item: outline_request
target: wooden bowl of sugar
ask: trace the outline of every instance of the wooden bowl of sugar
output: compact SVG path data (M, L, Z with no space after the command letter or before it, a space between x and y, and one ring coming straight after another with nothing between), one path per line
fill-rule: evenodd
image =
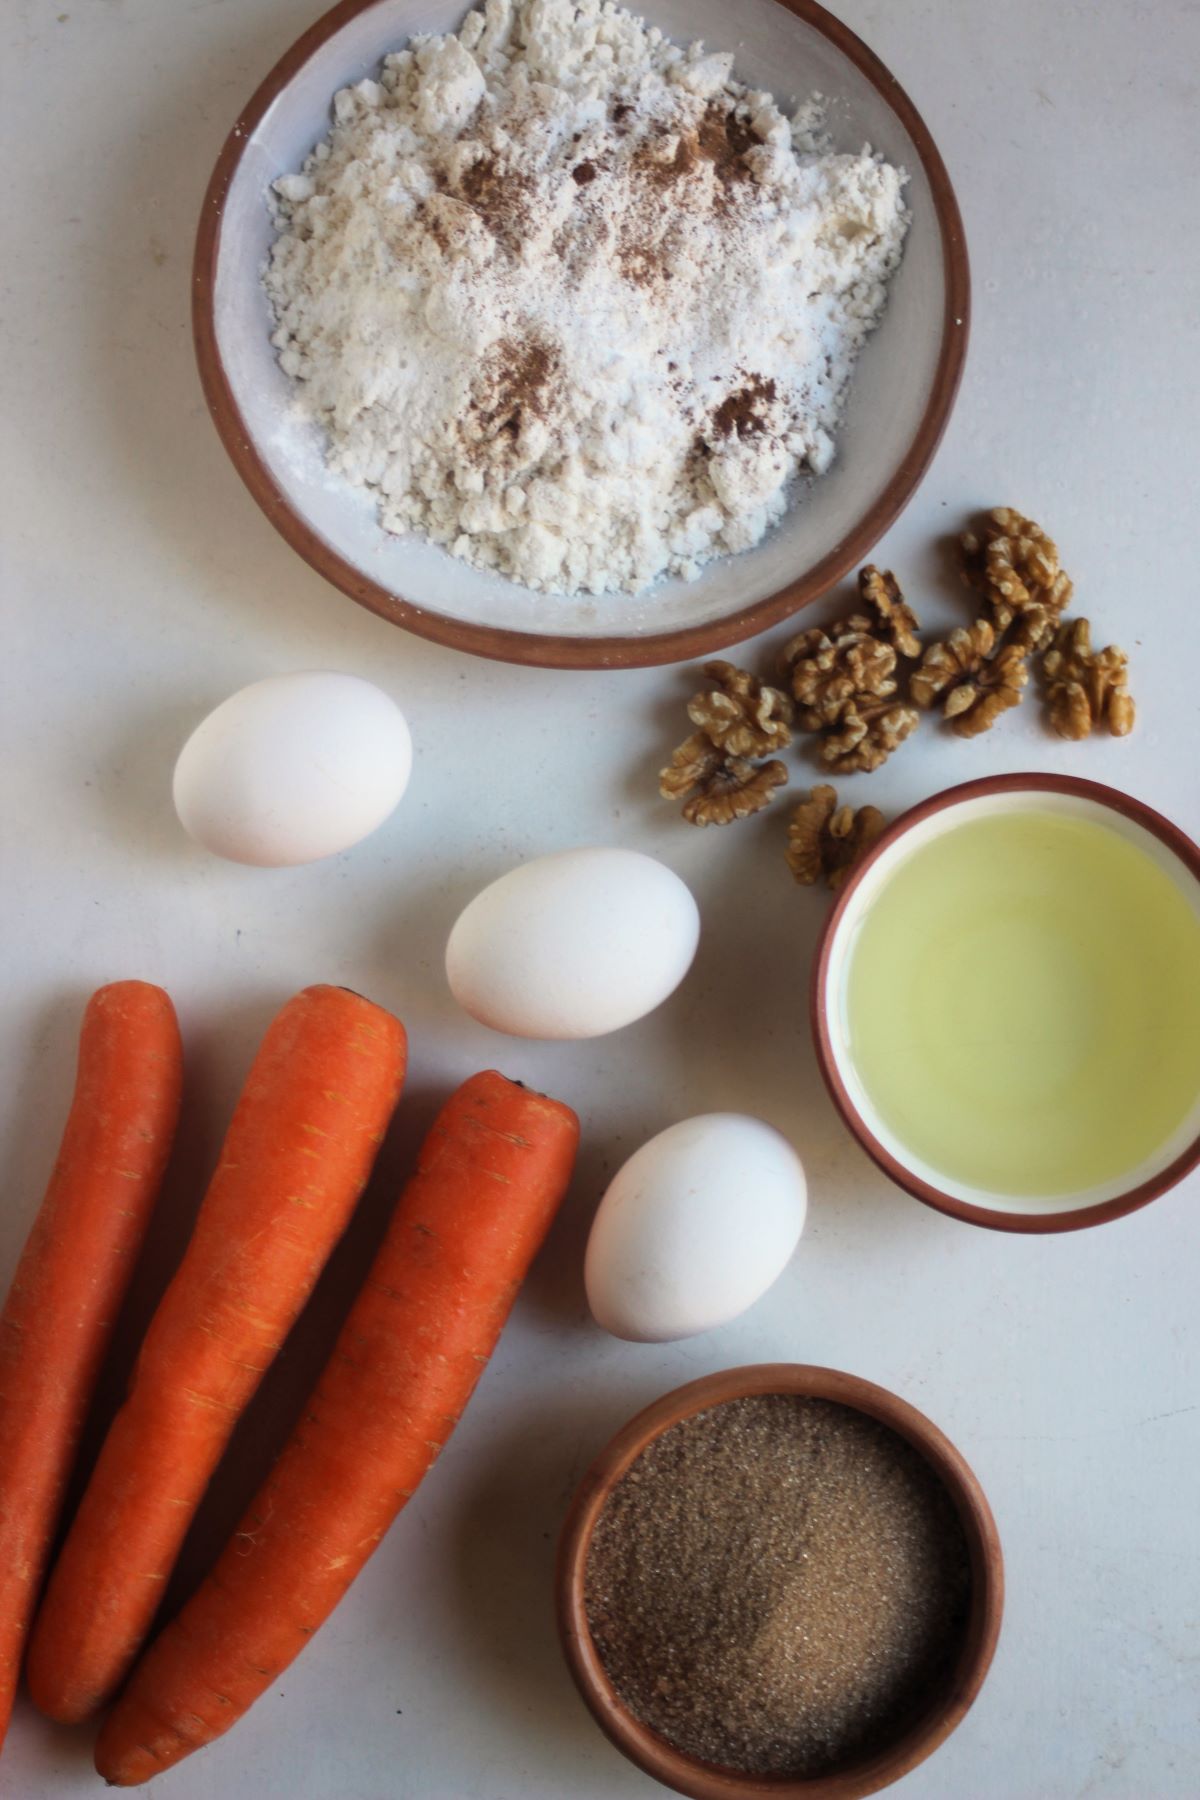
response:
M557 1580L558 1627L570 1672L596 1722L621 1752L662 1784L695 1800L857 1800L897 1781L930 1755L961 1722L982 1687L998 1640L1003 1602L1003 1562L996 1526L979 1484L962 1457L931 1421L895 1394L849 1374L809 1365L771 1364L725 1370L668 1393L628 1423L598 1456L575 1495L560 1541Z

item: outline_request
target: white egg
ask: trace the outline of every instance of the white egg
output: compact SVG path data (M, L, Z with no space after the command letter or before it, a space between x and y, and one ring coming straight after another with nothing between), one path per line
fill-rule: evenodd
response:
M651 1139L630 1157L610 1183L593 1221L586 1252L584 1283L595 1321L617 1337L658 1342L687 1337L727 1323L745 1311L776 1281L794 1252L805 1222L807 1197L803 1165L788 1140L766 1123L748 1116L719 1113L699 1116L676 1124Z
M411 772L412 743L404 716L391 698L369 682L345 673L309 672L269 677L237 691L206 717L183 746L175 768L173 789L175 808L186 831L207 849L231 861L262 866L296 865L323 858L351 847L381 825L402 798Z
M673 872L647 855L621 848L585 848L548 855L513 869L472 899L453 927L446 950L447 977L455 998L470 1015L486 1025L515 1036L548 1039L591 1038L619 1029L653 1010L677 987L693 961L699 936L699 914L689 889Z

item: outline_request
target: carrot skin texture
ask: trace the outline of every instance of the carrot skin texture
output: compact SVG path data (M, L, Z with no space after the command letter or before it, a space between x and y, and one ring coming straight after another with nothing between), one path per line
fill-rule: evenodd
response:
M192 1517L240 1415L280 1346L355 1208L401 1088L406 1060L405 1029L390 1014L341 988L314 987L294 996L270 1024L240 1097L185 1255L146 1332L127 1399L114 1420L51 1579L31 1639L26 1678L36 1706L53 1719L75 1723L92 1716L119 1687L151 1625Z
M172 1001L160 987L134 980L104 986L91 996L83 1017L73 1100L49 1185L19 1261L0 1319L0 1744L7 1730L26 1639L91 1395L166 1168L180 1108L183 1051Z
M578 1144L578 1122L570 1109L489 1073L468 1080L448 1101L427 1138L379 1252L302 1417L211 1574L146 1653L98 1738L96 1768L114 1786L138 1786L228 1730L295 1657L337 1604L427 1471L467 1403L568 1185Z

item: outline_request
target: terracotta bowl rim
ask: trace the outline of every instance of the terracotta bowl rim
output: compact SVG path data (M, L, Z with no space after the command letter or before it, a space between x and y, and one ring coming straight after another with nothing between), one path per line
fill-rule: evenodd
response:
M1200 1164L1200 1132L1165 1168L1118 1196L1075 1210L1027 1214L977 1205L945 1192L909 1169L874 1133L855 1105L837 1067L830 1028L827 978L835 937L859 885L875 862L909 831L943 810L992 795L1008 793L1056 793L1093 802L1137 823L1171 850L1200 885L1200 848L1178 826L1144 802L1116 788L1084 778L1031 771L986 777L955 785L910 808L891 824L846 882L824 924L813 962L810 989L810 1024L819 1067L830 1097L850 1132L875 1163L897 1186L947 1216L990 1229L1025 1234L1059 1233L1083 1229L1121 1218L1161 1196Z
M660 1397L627 1422L598 1455L577 1488L560 1535L555 1581L558 1632L569 1671L593 1718L617 1748L646 1773L691 1800L858 1800L891 1784L927 1758L957 1727L978 1695L991 1663L1000 1633L1004 1595L1003 1555L995 1520L979 1482L959 1451L930 1419L898 1395L863 1378L816 1364L768 1363L731 1368L697 1379ZM687 1757L634 1718L616 1695L590 1636L585 1609L585 1563L594 1526L614 1486L655 1436L682 1419L732 1399L774 1392L826 1399L857 1409L896 1431L926 1459L946 1487L963 1526L971 1562L972 1602L962 1646L944 1695L896 1743L862 1763L813 1779L745 1776Z
M205 399L226 452L256 502L285 540L315 571L357 603L390 622L444 646L491 659L545 668L609 669L651 666L697 657L751 637L784 620L818 598L863 560L908 503L928 468L948 423L963 372L970 321L970 277L962 218L946 166L920 113L880 59L846 26L813 0L776 0L837 47L874 86L910 136L930 185L941 244L944 278L941 344L928 399L916 431L884 490L833 550L781 589L716 620L655 633L586 637L534 633L456 619L424 608L366 577L327 543L288 499L259 453L239 408L219 350L215 321L215 285L227 193L251 139L268 110L308 60L336 31L380 0L342 0L299 37L264 78L235 123L219 155L202 204L192 271L192 314L195 351Z

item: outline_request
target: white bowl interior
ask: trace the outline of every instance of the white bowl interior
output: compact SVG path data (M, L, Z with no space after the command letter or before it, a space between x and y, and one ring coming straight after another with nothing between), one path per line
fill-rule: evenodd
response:
M1041 1216L1077 1211L1127 1194L1168 1167L1200 1134L1200 1098L1175 1133L1138 1167L1102 1185L1049 1199L990 1192L961 1183L914 1155L880 1118L856 1071L847 1046L847 976L855 939L873 901L901 864L932 839L986 814L1021 811L1055 812L1093 820L1138 845L1169 875L1200 920L1200 881L1161 839L1125 814L1085 796L1039 791L1012 791L971 798L949 805L902 834L869 868L850 899L831 943L822 1002L828 1022L833 1061L853 1106L876 1140L911 1174L953 1198L990 1211Z
M388 535L378 525L372 497L325 472L320 431L295 417L293 384L280 372L269 338L272 323L261 279L273 234L266 198L270 182L299 163L328 130L333 92L375 71L383 55L402 46L413 33L455 30L467 10L459 0L377 0L318 48L277 97L250 138L228 192L219 242L215 288L215 330L221 358L249 437L292 506L328 546L363 576L428 611L462 621L527 632L588 637L660 632L716 621L774 593L834 550L885 489L915 436L933 384L942 332L944 262L931 191L911 138L881 94L832 43L773 0L744 0L733 10L722 0L653 0L644 10L651 21L681 43L701 38L712 48L735 52L738 77L773 92L789 109L818 90L830 100L828 127L838 149L857 150L865 141L908 170L912 221L886 312L856 371L832 469L801 495L780 524L757 548L710 564L696 581L664 580L643 595L563 598L534 593L497 575L477 571L417 537Z

